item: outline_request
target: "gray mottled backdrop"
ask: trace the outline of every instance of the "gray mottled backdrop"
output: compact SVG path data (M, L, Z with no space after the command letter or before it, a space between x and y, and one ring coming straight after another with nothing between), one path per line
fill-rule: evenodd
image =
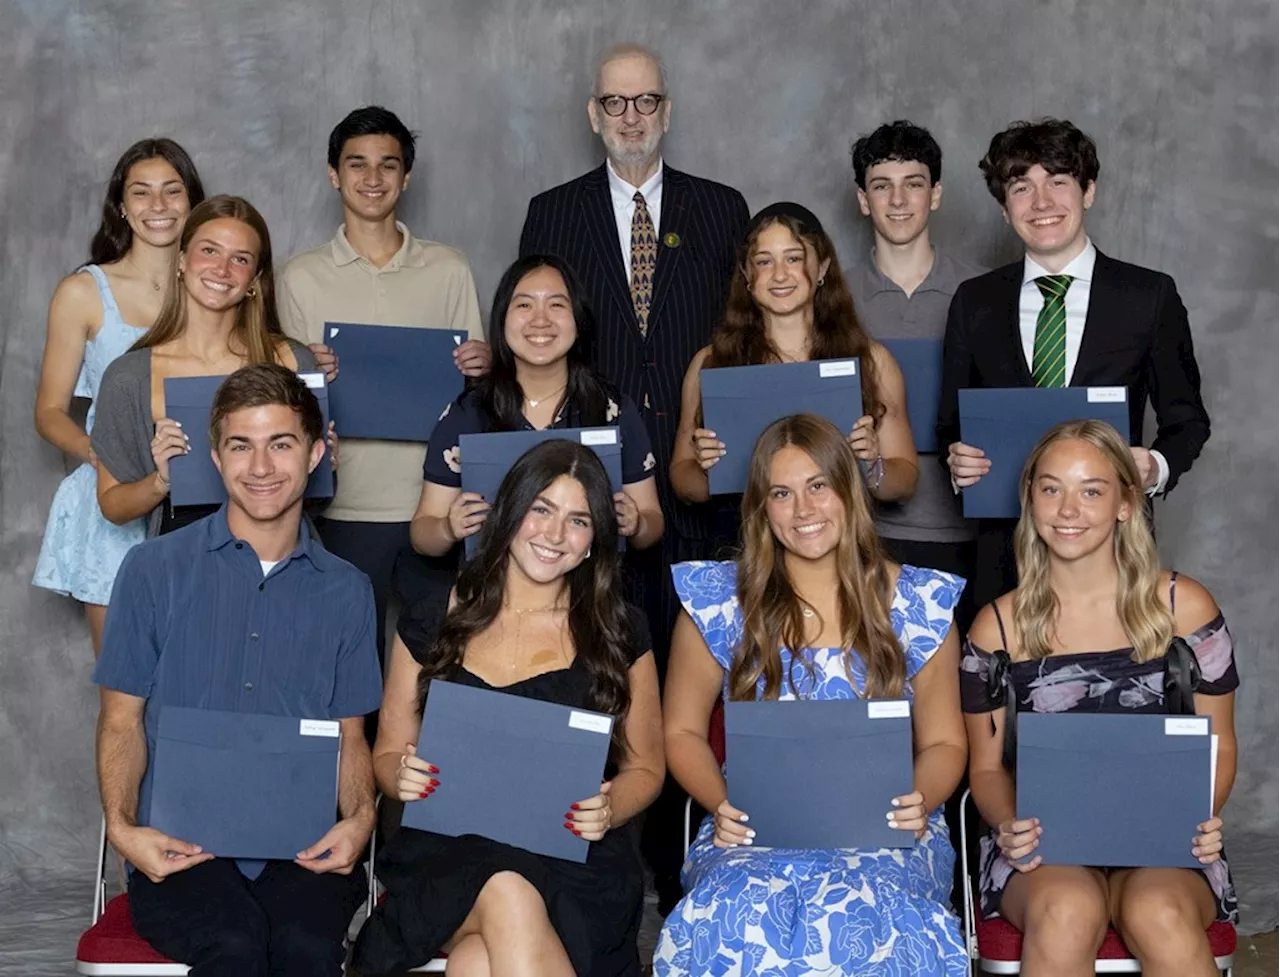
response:
M280 258L328 239L340 217L325 175L326 134L347 109L375 101L391 107L421 134L418 163L403 215L417 233L464 249L474 265L483 305L515 248L529 195L582 173L599 158L583 112L594 51L631 38L656 46L666 57L675 105L666 156L675 166L740 187L753 208L783 197L805 202L831 227L846 262L869 247L854 198L847 148L854 137L887 120L905 116L932 129L944 148L946 197L934 227L941 244L991 263L1016 256L1014 243L975 168L990 135L1013 119L1053 114L1070 118L1097 137L1103 170L1089 227L1107 253L1173 274L1189 310L1215 433L1194 470L1158 511L1166 562L1202 579L1221 600L1235 635L1243 686L1238 698L1241 771L1226 817L1248 927L1275 926L1277 813L1276 10L1270 0L988 4L933 0L839 0L558 4L533 0L174 2L11 0L0 6L0 182L4 196L0 274L0 754L0 880L13 894L53 874L86 877L98 828L91 746L96 707L87 634L74 604L28 586L49 502L65 463L32 429L31 413L48 299L60 276L83 260L112 162L127 144L146 135L173 135L194 155L209 191L245 194L265 213Z

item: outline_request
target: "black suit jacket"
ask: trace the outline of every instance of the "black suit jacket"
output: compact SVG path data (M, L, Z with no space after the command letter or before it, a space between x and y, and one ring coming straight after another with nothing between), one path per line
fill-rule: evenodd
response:
M1080 351L1069 385L1076 386L1122 386L1128 387L1131 443L1142 445L1145 407L1149 398L1156 414L1157 432L1151 448L1162 453L1170 467L1166 493L1190 467L1210 435L1210 421L1200 394L1200 377L1185 309L1171 276L1112 259L1098 252ZM943 380L937 427L938 443L945 446L960 440L958 389L1033 386L1033 380L1025 358L1019 328L1019 298L1025 263L1021 260L960 284L951 303L944 342Z
M675 500L668 481L669 462L678 423L683 376L695 353L709 341L711 330L723 312L737 250L750 219L744 197L735 189L664 167L657 264L646 336L641 335L634 311L604 164L585 175L531 199L520 242L520 254L551 253L569 262L581 280L598 326L593 358L597 370L637 404L646 423L657 462L657 485L669 528L688 538L702 538L706 531L695 509Z

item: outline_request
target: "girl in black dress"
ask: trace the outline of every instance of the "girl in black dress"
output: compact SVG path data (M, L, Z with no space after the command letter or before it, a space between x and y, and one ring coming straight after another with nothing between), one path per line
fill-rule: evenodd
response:
M617 717L605 782L593 798L566 798L565 828L594 843L584 864L546 857L473 835L450 837L403 827L383 851L376 869L390 896L363 928L356 950L355 965L366 975L393 973L420 966L441 951L449 953L449 974L609 975L639 973L635 937L643 890L642 870L628 824L655 799L663 782L664 764L657 675L645 618L618 595L617 517L606 471L591 449L564 439L539 444L521 457L504 480L482 530L477 554L463 567L453 594L421 600L401 618L390 661L374 754L375 777L383 793L409 803L430 803L431 793L449 790L450 770L432 766L430 744L416 745L422 707L433 681L451 681L608 713Z

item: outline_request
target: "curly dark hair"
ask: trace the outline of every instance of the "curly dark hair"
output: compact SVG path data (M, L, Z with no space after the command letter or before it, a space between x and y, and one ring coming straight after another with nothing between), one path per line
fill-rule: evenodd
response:
M1096 145L1092 138L1066 120L1046 118L1034 122L1018 121L994 136L979 166L992 196L1003 206L1010 181L1020 178L1038 163L1049 174L1071 174L1084 191L1097 179L1100 169Z
M871 167L883 162L918 162L928 167L931 185L938 183L941 177L942 153L940 146L929 131L906 120L898 120L879 127L868 135L860 137L850 149L856 184L861 190L866 191L866 172Z

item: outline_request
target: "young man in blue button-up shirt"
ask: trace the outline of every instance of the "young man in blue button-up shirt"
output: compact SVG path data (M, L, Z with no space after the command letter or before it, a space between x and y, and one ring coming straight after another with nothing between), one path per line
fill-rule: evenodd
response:
M255 365L233 373L217 392L211 419L211 441L229 500L214 516L139 545L127 556L116 579L95 681L102 687L97 742L98 772L109 840L130 864L129 901L135 927L159 952L191 966L194 977L341 974L346 928L361 898L365 875L357 862L374 825L374 785L362 718L380 704L381 676L374 640L374 603L368 577L324 549L301 520L303 489L325 450L320 411L315 398L296 375L276 365ZM170 705L340 721L342 736L336 825L292 861L235 861L148 827L151 760L160 708Z

